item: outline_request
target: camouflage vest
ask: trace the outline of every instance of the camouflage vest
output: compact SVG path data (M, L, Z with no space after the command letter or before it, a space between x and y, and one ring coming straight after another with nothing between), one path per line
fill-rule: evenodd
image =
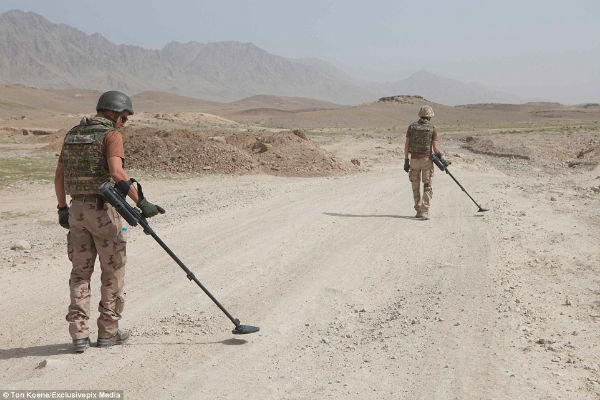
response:
M62 159L64 168L65 186L66 193L70 195L99 194L98 188L103 182L111 181L111 177L106 159L102 153L102 146L103 140L107 133L114 130L113 123L105 118L95 117L90 119L84 117L79 125L72 128L65 137L62 150Z
M426 119L421 118L419 121L415 122L410 125L411 133L410 132L409 146L408 150L412 153L425 153L430 154L431 152L433 138L433 134L435 127Z

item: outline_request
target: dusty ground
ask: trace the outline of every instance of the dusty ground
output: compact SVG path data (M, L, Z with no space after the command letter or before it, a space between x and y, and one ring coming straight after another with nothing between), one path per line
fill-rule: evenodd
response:
M55 155L36 151L48 144L48 138L18 135L5 129L0 146L2 169L10 171L0 185L0 305L0 389L121 389L129 399L246 398L275 399L595 399L600 397L600 247L600 170L597 165L599 133L594 126L547 127L542 130L514 129L514 120L509 131L461 129L443 134L441 145L452 164L451 171L477 201L491 209L483 215L449 177L436 170L431 221L414 221L410 185L401 166L402 131L333 130L310 135L310 143L341 161L360 160L361 169L334 176L286 177L267 175L269 169L241 175L180 175L138 172L148 198L164 206L168 214L149 220L157 233L242 324L259 325L261 332L246 336L232 336L232 324L152 239L133 227L128 245L127 302L122 326L130 328L133 335L128 345L109 349L91 348L82 355L71 354L66 322L68 266L65 231L56 224L55 200L46 165L55 162ZM92 305L99 301L99 275L94 276ZM29 242L31 249L10 250L19 239ZM15 164L29 180L15 180ZM239 128L232 124L223 136ZM97 333L92 319L92 340Z

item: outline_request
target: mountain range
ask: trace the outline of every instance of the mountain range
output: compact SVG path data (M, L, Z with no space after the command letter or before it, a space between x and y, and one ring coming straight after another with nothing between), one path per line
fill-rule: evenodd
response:
M259 94L267 94L313 98L343 104L356 104L375 100L379 97L403 94L421 95L436 102L450 105L489 102L522 102L514 96L490 90L480 84L469 84L421 71L401 81L378 83L360 83L335 66L318 59L289 59L268 52L251 43L233 42L201 43L192 41L187 43L171 42L159 50L147 49L132 45L114 44L98 33L90 35L68 25L52 23L36 13L13 10L0 15L0 84L19 84L48 89L90 89L101 90L116 89L131 93L146 91L164 91L214 101L230 101Z

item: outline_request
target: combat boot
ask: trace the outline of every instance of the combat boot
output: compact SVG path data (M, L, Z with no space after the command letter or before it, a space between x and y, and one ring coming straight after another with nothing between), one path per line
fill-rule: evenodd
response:
M121 345L125 343L129 339L130 335L129 331L127 330L118 329L116 334L109 338L104 338L98 337L97 346L102 348L117 345Z
M83 353L86 349L90 347L90 341L89 336L85 338L77 339L73 339L73 348L75 353Z
M419 212L415 215L415 219L426 220L430 219L428 213L424 212Z

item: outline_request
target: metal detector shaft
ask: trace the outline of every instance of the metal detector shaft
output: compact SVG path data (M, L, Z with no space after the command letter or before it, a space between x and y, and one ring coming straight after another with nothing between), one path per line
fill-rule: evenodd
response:
M219 308L231 321L238 329L240 326L240 321L232 316L220 303L209 291L171 250L158 236L152 229L144 218L139 219L139 223L144 229L144 233L152 236L155 240L171 257L186 273L189 280L193 280L204 292Z
M483 212L488 211L488 209L481 207L465 189L452 174L448 169L446 165L437 154L432 154L430 158L436 165L441 170L445 172L454 180L461 189L474 203L478 208L478 212Z
M131 206L125 199L130 187L134 181L132 178L129 182L120 181L114 187L108 182L104 183L99 187L99 191L106 201L111 204L120 215L132 226L142 225L145 234L152 236L155 240L172 258L186 273L189 280L193 280L197 284L233 323L236 327L231 332L235 334L245 334L259 332L259 327L248 325L241 325L239 320L231 315L207 289L202 284L195 276L158 236L154 232L141 212L136 208ZM138 188L138 194L143 198L141 185L136 181ZM164 213L163 209L160 213Z
M449 171L446 167L445 172L456 182L463 192L465 192L470 199L476 204L480 211L481 210L486 210L480 206L471 196L458 181Z

